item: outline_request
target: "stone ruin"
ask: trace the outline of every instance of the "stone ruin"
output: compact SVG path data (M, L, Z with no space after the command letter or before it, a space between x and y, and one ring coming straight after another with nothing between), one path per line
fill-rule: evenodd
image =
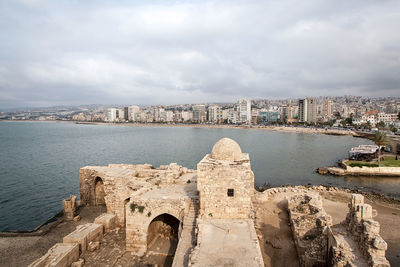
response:
M380 225L378 221L373 220L373 214L376 213L369 204L364 204L364 197L359 194L353 194L349 206L349 212L347 215L345 223L348 231L352 233L355 241L358 245L361 252L368 261L368 266L385 267L390 265L385 257L385 253L387 249L387 244L380 235Z
M223 138L215 144L210 154L206 155L197 165L197 172L173 163L156 168L148 164L111 164L107 166L87 166L80 169L80 204L89 206L106 205L107 213L99 216L94 222L78 226L76 230L63 238L63 243L56 244L47 254L30 265L34 267L45 266L82 266L82 259L78 260L80 256L99 247L104 234L117 227L125 229L126 251L138 257L149 255L158 239L167 240L171 244L173 261L171 266L264 266L259 243L254 226L254 212L252 202L254 198L254 175L251 169L249 154L242 153L239 144L228 138ZM390 266L385 257L386 243L379 235L379 224L372 219L373 212L371 206L364 204L362 196L353 194L346 221L339 225L332 225L332 219L323 209L322 198L316 191L312 192L306 189L296 190L292 188L273 188L258 196L268 201L268 196L281 193L287 196L287 206L294 240L301 266ZM66 221L74 218L77 205L76 197L72 196L63 202Z
M62 201L64 214L64 217L66 221L70 221L74 219L76 210L76 198L78 198L74 195L70 195L70 197L69 199L65 199Z
M386 267L391 266L385 257L387 245L379 234L379 223L372 219L374 211L370 205L364 203L364 197L359 194L353 194L349 204L349 212L345 221L337 225L332 225L332 219L323 209L321 196L317 193L305 193L292 196L288 200L288 207L293 235L301 266L335 266L340 267L345 266Z
M325 251L327 251L327 238L326 229L332 225L332 220L331 216L327 215L322 206L322 197L317 193L310 193L306 194L301 194L292 196L288 200L288 208L294 240L299 257L301 266L325 266Z

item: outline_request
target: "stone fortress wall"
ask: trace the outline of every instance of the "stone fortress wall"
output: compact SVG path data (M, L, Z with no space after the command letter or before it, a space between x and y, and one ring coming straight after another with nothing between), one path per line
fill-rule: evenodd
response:
M264 266L263 260L254 225L253 200L261 197L265 201L275 194L285 194L292 231L301 266L390 266L385 257L386 243L379 235L379 224L372 219L372 209L359 195L353 195L347 220L339 225L332 225L332 219L323 209L321 196L315 191L292 188L273 188L254 195L254 175L251 168L249 155L242 152L238 144L231 139L223 138L215 144L211 152L199 162L197 171L187 169L174 163L156 168L148 164L135 165L127 164L111 164L107 166L88 166L80 169L80 199L79 204L88 206L105 205L108 213L100 216L92 223L78 227L74 232L64 237L64 241L51 249L46 255L34 262L31 266L68 266L79 266L79 255L97 249L104 233L115 227L125 227L125 238L126 250L138 257L144 256L162 232L170 232L177 243L172 266ZM66 220L74 219L75 210L78 205L76 198L72 197L64 202Z

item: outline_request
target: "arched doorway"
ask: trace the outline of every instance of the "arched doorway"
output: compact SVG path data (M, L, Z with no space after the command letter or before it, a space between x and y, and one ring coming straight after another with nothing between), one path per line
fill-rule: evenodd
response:
M103 180L99 177L96 177L95 182L95 205L105 205L105 196Z
M180 221L175 217L169 214L164 213L154 218L149 225L147 235L147 254L149 257L149 263L160 266L171 266L173 261L178 242L178 234Z

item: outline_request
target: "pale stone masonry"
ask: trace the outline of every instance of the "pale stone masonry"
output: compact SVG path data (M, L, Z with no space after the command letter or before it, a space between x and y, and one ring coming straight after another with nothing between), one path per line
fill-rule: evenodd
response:
M198 164L197 168L198 178L198 190L200 194L200 218L229 219L227 218L238 219L246 219L250 218L252 209L251 199L254 194L254 175L251 169L249 155L242 152L238 144L230 138L223 138L216 143L213 148L211 154L207 154Z
M249 154L242 153L240 146L232 139L223 138L215 144L210 154L206 155L197 165L197 171L188 169L173 163L156 168L148 164L111 164L107 166L88 166L80 169L80 205L106 205L107 214L103 214L90 223L79 226L74 231L63 238L63 244L58 244L49 250L47 254L30 265L34 267L49 266L82 266L82 259L78 261L80 255L104 245L100 242L104 236L125 227L125 251L136 258L146 259L159 239L170 244L169 249L173 249L172 267L187 266L264 266L260 245L254 226L255 212L252 205L253 201L268 201L278 194L284 194L283 200L287 200L287 209L300 266L345 266L386 267L390 266L385 256L387 245L379 234L379 223L373 220L374 212L371 206L365 203L362 195L353 194L349 206L349 213L346 220L340 224L332 225L332 218L323 210L322 199L317 190L311 191L305 188L271 188L262 193L254 194L254 175L251 169ZM63 202L66 221L74 217L77 204L76 197L72 196Z
M387 245L379 234L379 223L372 219L374 212L371 206L364 203L364 197L359 194L353 194L350 200L349 209L346 220L337 225L332 225L332 220L330 216L325 213L322 204L322 199L318 193L309 193L298 194L288 198L288 207L293 234L301 266L335 266L339 267L344 266L375 267L389 267L390 265L385 256Z
M56 267L63 267L70 266L74 262L78 260L79 256L79 245L75 243L76 244L68 244L58 243L51 248L50 248L46 254L29 265L29 267L43 267L47 266Z
M70 197L69 199L65 199L62 201L64 214L64 218L66 221L70 221L74 219L75 215L76 207L76 198L78 198L74 195L70 195Z

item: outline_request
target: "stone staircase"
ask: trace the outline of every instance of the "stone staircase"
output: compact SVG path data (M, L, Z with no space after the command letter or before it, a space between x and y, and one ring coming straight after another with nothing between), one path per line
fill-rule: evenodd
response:
M188 266L189 258L190 254L192 250L196 245L197 241L196 230L196 219L199 213L200 204L198 198L193 198L188 213L184 216L183 221L183 226L181 234L177 248L175 254L173 262L172 267L177 267Z

